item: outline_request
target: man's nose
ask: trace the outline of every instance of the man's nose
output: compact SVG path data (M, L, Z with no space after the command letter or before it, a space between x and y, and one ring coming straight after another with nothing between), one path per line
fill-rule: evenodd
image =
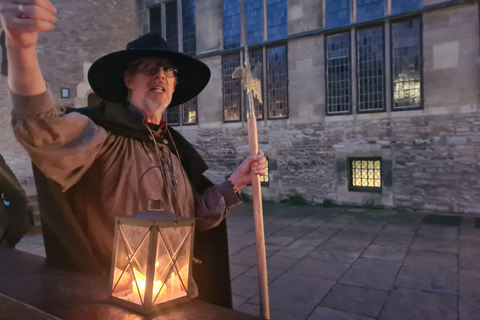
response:
M166 77L165 72L163 68L163 66L158 66L157 73L156 71L155 77L160 77L158 78L165 79Z

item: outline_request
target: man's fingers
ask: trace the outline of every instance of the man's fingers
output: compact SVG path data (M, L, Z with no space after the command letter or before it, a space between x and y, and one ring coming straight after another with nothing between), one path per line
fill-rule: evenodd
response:
M14 0L12 3L16 5L18 7L19 4L22 4L24 7L28 5L36 6L44 9L54 15L57 13L57 10L49 0Z
M23 5L23 11L19 11L18 8L14 8L15 11L17 11L16 17L20 18L20 17L25 19L42 20L48 22L52 24L56 23L57 20L54 14L46 9L40 6L32 5Z
M15 18L10 27L9 28L12 33L16 33L21 34L19 33L38 32L42 32L49 31L53 29L53 23L46 21L37 19L19 18ZM15 32L12 32L14 28Z

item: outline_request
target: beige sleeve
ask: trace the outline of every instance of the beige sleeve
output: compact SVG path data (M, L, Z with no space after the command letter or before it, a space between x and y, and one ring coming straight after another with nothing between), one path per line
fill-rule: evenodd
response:
M88 117L75 112L65 114L64 108L56 104L51 92L47 89L44 93L33 96L19 96L10 91L10 96L13 108L12 115L12 126L17 139L27 151L35 165L49 178L57 182L64 192L77 182L88 169L98 155L107 137L107 132L93 123Z

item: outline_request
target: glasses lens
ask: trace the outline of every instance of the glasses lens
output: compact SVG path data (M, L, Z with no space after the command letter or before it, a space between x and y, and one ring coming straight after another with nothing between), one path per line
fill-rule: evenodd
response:
M140 64L138 71L142 73L149 76L155 76L161 67L166 77L172 77L176 76L177 72L177 70L174 66L169 63L162 63L150 61L145 61Z

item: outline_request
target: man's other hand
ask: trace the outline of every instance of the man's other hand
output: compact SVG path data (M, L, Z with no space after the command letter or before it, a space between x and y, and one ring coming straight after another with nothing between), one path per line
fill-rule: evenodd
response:
M256 175L264 175L266 168L266 159L264 155L263 151L260 150L257 155L251 155L247 157L230 177L230 180L237 189L241 189L243 187L252 183L252 173Z

